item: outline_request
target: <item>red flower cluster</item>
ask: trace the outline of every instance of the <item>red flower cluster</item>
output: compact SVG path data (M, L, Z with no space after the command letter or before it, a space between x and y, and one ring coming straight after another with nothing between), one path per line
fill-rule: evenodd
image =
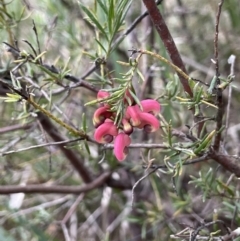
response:
M99 107L95 112L93 118L93 123L96 128L94 136L95 140L100 143L111 143L114 139L114 154L119 161L123 161L126 157L128 153L128 147L132 141L129 136L133 131L133 127L143 129L147 132L153 132L157 130L161 126L159 122L155 116L160 112L160 104L156 100L150 99L145 100L141 101L141 107L137 104L126 107L126 110L124 116L121 121L121 124L118 128L114 123L114 119L116 114L109 109L111 108L107 103ZM99 101L109 97L110 95L108 92L99 90L97 97ZM130 95L127 91L127 98L132 101L132 97ZM124 102L128 103L127 101Z

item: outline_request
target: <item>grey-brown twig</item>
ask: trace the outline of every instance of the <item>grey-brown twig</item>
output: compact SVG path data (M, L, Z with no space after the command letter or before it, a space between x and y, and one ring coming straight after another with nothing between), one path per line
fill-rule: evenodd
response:
M193 159L182 163L183 166L188 165L190 165L205 161L209 160L210 158L208 153L206 153L206 154L198 158ZM168 167L164 164L162 165L158 165L152 164L149 168L155 169L155 168L160 169L165 169ZM143 168L148 168L148 167L149 166L143 165Z
M45 147L53 145L61 145L76 142L80 140L82 140L82 138L77 138L77 139L61 141L59 142L50 142L46 143L33 146L25 147L27 148L22 148L15 150L14 150L3 152L1 153L0 151L0 156L5 156L11 154L22 152L38 148Z
M26 130L30 128L31 128L32 124L30 123L26 123L28 124L17 124L9 126L3 127L0 128L0 134L2 134L15 131L22 130Z
M85 185L81 186L64 186L60 185L48 186L43 184L35 185L28 185L24 186L16 185L8 185L0 186L0 194L4 194L5 195L13 193L51 193L72 194L78 194L85 193L99 187L103 185L108 178L110 177L111 173L112 172L107 171L102 174L91 182Z
M214 150L218 151L220 146L221 138L221 131L224 111L223 106L223 104L222 89L218 87L220 85L220 81L219 76L220 76L219 69L218 49L218 41L219 27L219 23L221 12L222 7L224 0L220 0L222 1L218 4L218 10L216 16L215 32L214 45L214 53L215 61L214 59L215 65L215 75L217 79L216 81L217 93L217 103L218 109L216 117L216 129L217 133L214 142Z

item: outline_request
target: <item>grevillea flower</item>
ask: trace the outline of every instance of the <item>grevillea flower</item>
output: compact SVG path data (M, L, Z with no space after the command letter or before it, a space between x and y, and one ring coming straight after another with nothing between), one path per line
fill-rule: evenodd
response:
M103 144L112 142L114 136L117 136L118 132L117 126L115 126L113 121L108 120L102 124L95 130L94 137L95 140L100 143L104 143Z
M110 111L109 106L101 106L103 107L99 107L95 112L93 116L93 123L95 127L97 127L101 125L105 120L106 118L110 118L112 116L112 112Z
M143 127L146 132L154 132L159 129L160 125L160 124L156 117L151 114L143 112L141 112L140 114L139 112L139 117L141 121L141 124L138 126L137 127L141 129L141 127L142 129Z
M140 102L142 106L143 112L151 113L152 114L156 116L156 115L160 113L160 105L158 101L151 99L147 99L145 100L144 100Z
M108 98L110 96L109 92L101 90L99 90L97 94L97 100L100 100L98 101Z
M141 119L140 121L139 115L141 112L141 111L138 105L133 105L135 106L128 106L125 114L125 118L130 121L131 125L135 127L140 125L141 123Z
M123 133L119 133L116 137L114 143L114 154L119 161L123 161L126 157L128 153L128 148L126 148L130 145L131 141L130 137L127 134Z
M124 115L119 126L114 124L114 120L117 116L117 112L111 110L111 103L105 100L111 96L109 92L102 90L99 91L97 95L97 99L99 102L101 107L96 110L93 116L93 123L96 128L94 135L94 139L98 142L103 144L112 142L114 138L114 154L119 161L123 161L126 157L128 153L128 147L132 141L129 136L133 131L134 127L141 129L143 128L146 132L153 132L159 129L160 125L159 120L155 117L160 111L160 105L157 101L152 99L148 99L141 101L141 106L137 105L132 95L131 94L130 90L135 91L129 88L130 89L126 89L123 100L124 102Z

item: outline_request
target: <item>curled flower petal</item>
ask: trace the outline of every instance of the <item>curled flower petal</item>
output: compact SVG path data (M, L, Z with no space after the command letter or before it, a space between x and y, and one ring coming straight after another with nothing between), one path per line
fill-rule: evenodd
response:
M127 134L123 133L119 133L116 137L114 143L114 154L119 161L123 161L126 157L128 153L128 148L126 148L130 145L131 141L130 137Z
M104 122L109 122L114 123L114 121L108 118L107 119L106 118Z
M125 114L125 118L130 121L131 125L135 127L135 126L139 126L141 123L141 119L140 121L139 115L141 112L141 111L138 105L133 105L135 106L128 106Z
M138 126L136 127L141 128L145 128L143 129L147 132L154 132L159 129L160 125L159 119L158 121L157 118L151 114L143 112L139 114L141 122L142 123Z
M143 107L143 112L152 113L150 114L156 115L160 113L160 105L158 101L151 99L148 99L141 101L142 109Z
M110 96L109 92L101 90L99 90L97 96L97 98L100 102L100 100L108 98Z
M101 106L103 107L99 107L95 112L93 116L93 123L95 127L97 127L102 124L105 120L106 118L110 118L112 114L112 113L109 108L109 106Z
M123 129L124 133L125 133L129 135L133 132L133 127L132 126L127 119L123 118L122 121Z
M94 137L95 140L100 143L108 143L112 142L114 136L117 136L118 133L117 126L114 125L114 122L107 121L102 124L95 130Z

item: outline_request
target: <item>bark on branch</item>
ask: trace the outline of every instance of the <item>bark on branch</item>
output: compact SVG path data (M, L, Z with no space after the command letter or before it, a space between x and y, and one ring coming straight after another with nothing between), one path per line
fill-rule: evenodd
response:
M110 176L111 172L110 173L109 171L104 173L97 178L91 182L82 186L62 186L64 185L47 186L42 184L36 185L28 185L24 186L16 185L10 185L0 186L0 194L4 194L4 195L8 194L17 193L42 193L46 194L48 193L53 194L51 193L68 194L76 194L85 193L99 187L103 185Z
M149 13L151 19L159 35L162 40L169 55L173 64L179 67L182 71L186 73L187 72L184 65L180 55L172 37L166 24L154 0L143 0L144 3ZM180 75L178 74L180 80L182 84L185 91L191 96L192 96L192 91L189 85L188 80L184 78Z
M61 150L64 155L70 162L74 167L79 174L82 179L85 183L90 183L92 180L92 175L91 175L89 170L85 167L84 162L74 151L65 148L64 144L58 146ZM59 132L59 131L56 127L50 120L48 117L43 114L44 113L39 112L38 114L38 118L41 124L44 129L52 139L56 142L60 142L65 140Z

